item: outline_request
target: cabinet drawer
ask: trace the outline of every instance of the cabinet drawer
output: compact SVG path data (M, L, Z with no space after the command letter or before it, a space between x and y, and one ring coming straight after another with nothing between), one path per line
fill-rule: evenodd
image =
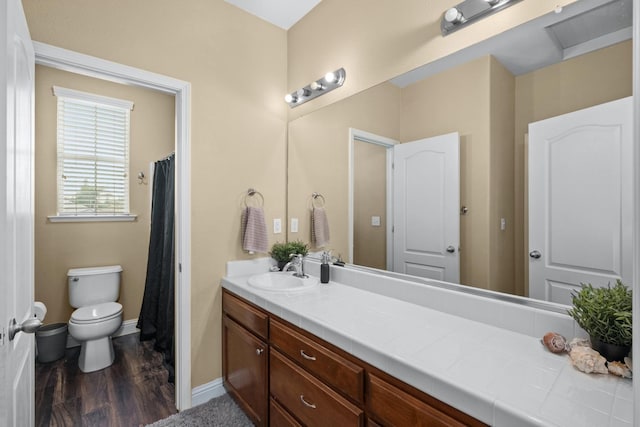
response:
M395 426L408 426L441 427L464 426L466 425L422 401L405 392L372 374L368 374L369 384L367 396L367 405L368 411L376 416L384 425Z
M272 319L270 326L271 345L275 346L285 354L326 383L331 385L356 401L363 403L363 389L364 375L363 368L349 361L332 351L295 331L282 323Z
M272 398L270 401L270 420L269 427L301 427L303 426L299 423L283 408Z
M272 348L270 354L270 393L284 407L297 417L305 426L362 426L364 418L363 411L352 404L315 378Z
M256 335L266 340L268 336L268 315L265 313L246 302L224 290L223 291L223 312Z

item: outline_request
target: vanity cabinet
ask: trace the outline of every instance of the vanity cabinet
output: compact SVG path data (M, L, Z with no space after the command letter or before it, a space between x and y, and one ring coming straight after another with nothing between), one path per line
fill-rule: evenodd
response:
M225 388L235 399L252 421L258 426L268 426L268 345L267 341L268 327L268 315L264 312L224 291L223 296L223 332L222 337L223 359L223 377Z
M481 422L371 366L327 342L271 314L236 296L225 289L223 293L223 369L225 387L258 426L289 427L309 426L372 427L409 426L485 426Z

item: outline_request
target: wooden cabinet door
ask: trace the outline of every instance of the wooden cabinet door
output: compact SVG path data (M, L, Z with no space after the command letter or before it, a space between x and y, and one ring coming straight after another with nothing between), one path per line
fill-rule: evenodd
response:
M226 316L223 316L223 373L225 386L242 408L257 426L268 426L268 349L266 344L241 326Z

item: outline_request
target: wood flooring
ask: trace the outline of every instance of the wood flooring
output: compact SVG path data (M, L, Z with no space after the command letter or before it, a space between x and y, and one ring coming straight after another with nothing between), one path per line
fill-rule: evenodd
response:
M91 373L82 373L77 366L80 347L67 349L65 357L57 361L45 364L36 362L35 399L35 426L47 426L128 427L145 425L176 413L174 395L174 384L167 382L167 372L162 364L162 355L154 351L152 340L140 343L138 333L114 338L115 363L106 369Z

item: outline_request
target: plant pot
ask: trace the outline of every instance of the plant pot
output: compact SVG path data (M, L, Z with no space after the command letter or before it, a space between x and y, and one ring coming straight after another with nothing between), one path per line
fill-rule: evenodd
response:
M632 346L622 346L603 342L594 337L590 337L592 348L600 353L604 357L609 361L624 361L624 357L626 357L629 353Z

